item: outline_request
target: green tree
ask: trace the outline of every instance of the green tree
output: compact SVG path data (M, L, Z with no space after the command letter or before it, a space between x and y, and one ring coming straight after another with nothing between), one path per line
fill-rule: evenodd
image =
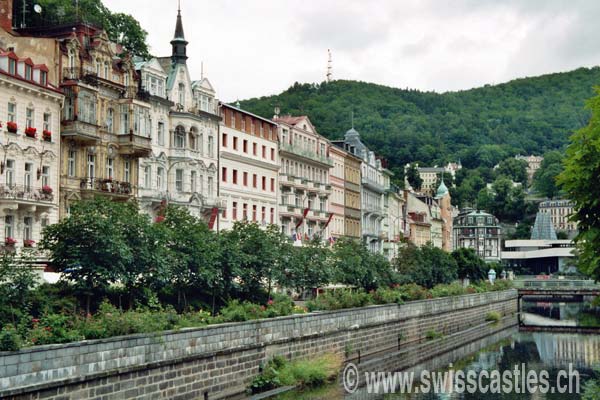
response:
M289 255L286 263L282 264L277 276L277 281L282 287L295 289L304 298L307 290L317 288L327 284L332 281L332 271L330 263L330 250L326 247L320 239L316 238L304 244L302 247L294 247L287 243L284 252Z
M553 198L559 195L560 189L557 183L557 178L563 170L563 154L557 151L552 151L544 154L544 159L539 168L534 175L533 184L534 189L541 194L549 198Z
M409 184L412 188L416 190L420 190L422 186L423 182L423 181L419 173L418 168L416 164L412 163L413 164L410 164L406 172L406 177Z
M467 278L473 281L483 280L486 279L487 273L487 267L485 261L479 257L473 249L460 248L450 253L456 262L457 266L457 274L458 278L463 279Z
M35 0L42 8L42 13L38 14L31 11L32 4L26 0L16 0L14 10L14 18L19 26L23 19L22 10L22 2L27 1L28 11L25 16L26 26L31 27L58 25L77 22L85 22L103 28L111 41L122 45L134 55L146 58L150 56L149 49L146 42L147 33L133 16L121 13L113 13L99 0L79 0L75 2L71 0Z
M581 271L591 276L596 280L600 280L600 186L597 181L600 174L600 88L597 88L597 96L588 102L587 107L592 111L592 117L588 125L572 135L570 144L567 149L564 164L564 170L557 180L569 198L575 202L573 219L578 222L579 233L575 239L579 253L578 262Z
M58 223L46 227L43 233L43 238L40 244L43 249L50 252L52 265L59 271L63 273L63 278L73 283L78 293L86 298L86 313L90 312L92 298L100 300L108 287L123 278L123 272L134 263L136 250L131 247L127 241L127 234L128 218L131 214L129 208L135 208L134 203L119 203L101 198L88 201L80 201L72 207L71 214Z
M429 288L441 283L450 283L458 278L457 272L458 268L456 261L451 255L438 248L434 247L430 244L422 247L417 247L410 243L399 249L399 255L394 261L393 268L397 272L399 282L403 284L414 283Z
M387 284L391 283L393 274L391 272L389 262L379 254L374 254L367 249L366 245L359 241L347 238L340 238L334 243L332 258L332 263L334 278L334 282L362 288L368 291Z
M32 291L36 283L35 273L32 266L32 253L25 248L17 258L15 251L5 250L0 251L0 297L3 301L0 305L0 326L11 324L16 326L29 314L33 297Z
M512 157L504 160L500 162L496 172L498 176L505 176L509 178L515 182L519 182L525 184L527 180L527 169L528 163L524 160L522 160Z

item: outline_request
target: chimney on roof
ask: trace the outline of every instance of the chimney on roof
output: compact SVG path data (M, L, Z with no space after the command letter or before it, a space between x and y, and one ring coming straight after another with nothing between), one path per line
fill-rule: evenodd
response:
M8 32L12 32L13 22L12 24L13 10L13 0L0 0L0 27Z

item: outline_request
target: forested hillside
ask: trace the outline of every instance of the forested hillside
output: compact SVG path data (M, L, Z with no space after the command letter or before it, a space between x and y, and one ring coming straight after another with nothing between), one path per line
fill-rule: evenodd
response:
M465 168L491 167L502 160L516 154L542 154L550 150L563 148L572 132L586 124L590 113L584 109L585 101L593 96L593 87L600 84L600 68L595 67L523 79L459 92L439 93L394 88L363 82L341 80L319 84L296 84L279 95L246 100L241 102L242 107L261 115L272 117L274 106L280 106L282 114L307 114L320 132L328 138L341 138L351 124L351 114L354 110L354 123L367 144L390 162L390 166L398 172L404 163L416 161L429 165L461 160Z

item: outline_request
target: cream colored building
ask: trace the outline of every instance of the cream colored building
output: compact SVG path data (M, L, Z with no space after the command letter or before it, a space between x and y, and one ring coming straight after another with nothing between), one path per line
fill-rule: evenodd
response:
M547 200L539 203L539 211L550 214L551 220L555 230L567 232L569 234L574 234L577 230L577 223L570 220L570 216L573 212L574 203L569 200Z
M219 223L220 229L231 229L236 221L248 221L257 222L262 226L279 223L277 204L279 188L279 158L277 132L277 126L274 122L243 110L236 106L221 103L222 122L220 132L221 136L220 145L220 165L221 169L220 196L226 205L221 215Z
M283 233L296 239L312 238L316 235L324 239L329 238L328 224L330 215L330 199L332 188L329 181L330 169L334 166L330 154L330 144L328 140L319 134L306 116L275 116L275 122L279 125L280 153L280 161L281 165L279 181L280 187L280 195L279 214L281 227Z
M332 188L332 192L330 200L330 210L333 214L329 227L331 236L336 239L346 235L345 210L344 203L345 205L345 164L346 152L338 146L331 146L330 154L333 163L333 167L330 171L330 177L329 177Z
M34 248L41 237L41 231L46 225L58 222L59 210L60 130L61 108L64 98L54 80L49 79L49 70L45 64L36 64L35 54L26 54L0 49L0 139L2 154L0 165L0 228L4 234L3 244L19 248L25 246Z
M527 162L527 166L526 170L528 178L528 182L531 183L536 172L541 166L543 160L543 156L538 156L532 155L526 156L518 155L514 157L519 160L523 160Z

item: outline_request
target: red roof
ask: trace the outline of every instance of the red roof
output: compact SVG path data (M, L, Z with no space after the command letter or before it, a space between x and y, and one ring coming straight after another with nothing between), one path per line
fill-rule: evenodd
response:
M308 117L304 116L300 116L296 117L291 116L287 115L289 116L281 116L275 119L276 122L282 122L291 125L295 125L302 121L304 119Z
M34 64L30 57L25 57L23 58L19 58L19 62L24 62L26 64L33 66Z
M38 69L42 71L49 72L49 70L45 64L36 64L35 66L34 64L34 69Z

